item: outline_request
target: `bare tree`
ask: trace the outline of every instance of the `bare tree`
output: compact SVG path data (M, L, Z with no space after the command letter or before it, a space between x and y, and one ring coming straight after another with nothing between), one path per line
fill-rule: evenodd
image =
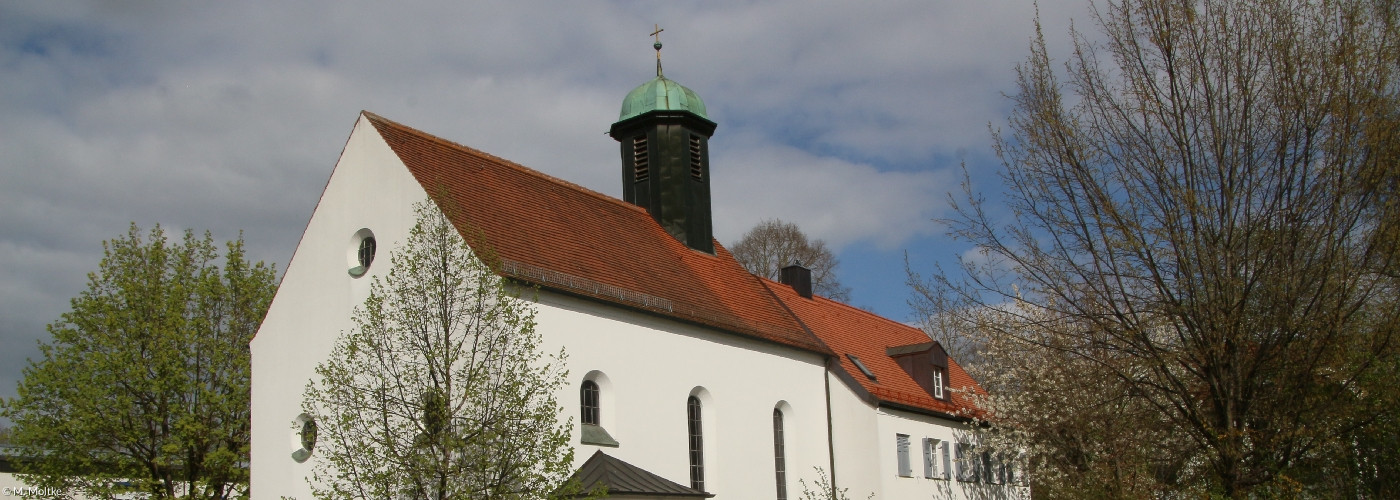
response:
M1098 450L1080 457L1098 463L1136 461L1087 479L1125 484L1122 473L1148 474L1149 488L1196 489L1236 498L1258 493L1361 494L1392 497L1395 487L1363 465L1378 458L1359 444L1382 424L1392 429L1397 402L1400 275L1397 271L1400 119L1400 35L1395 2L1362 0L1109 0L1095 11L1102 39L1073 32L1074 50L1061 72L1051 60L1038 27L1028 60L1019 69L1009 135L995 134L1009 214L997 213L967 185L949 231L980 246L991 258L966 264L957 276L939 272L915 300L936 312L961 316L965 330L987 346L984 372L1011 376L983 378L997 396L989 403L1010 434L1020 433L1043 472L1079 473L1069 453ZM1090 418L1108 405L1121 405L1143 423L1103 436L1080 432L1071 440L1050 419L1076 422L1056 409L1068 398ZM1084 389L1036 402L1015 390L1053 390L1046 382ZM1110 496L1139 496L1134 488L1098 488ZM1142 426L1159 426L1166 434L1143 433ZM1122 443L1140 448L1114 455ZM1014 365L1030 358L1041 368Z
M846 302L850 300L850 290L839 282L834 268L840 263L822 239L809 240L796 224L775 219L761 221L729 248L738 262L753 274L775 280L779 279L780 269L796 262L812 270L813 289L815 293L839 301Z
M559 422L560 408L555 396L564 383L564 353L543 357L532 305L514 295L489 264L493 257L483 248L475 253L437 206L426 201L417 207L418 220L402 250L392 254L392 269L384 279L376 278L364 305L355 311L355 327L336 342L330 359L316 367L319 378L306 387L304 408L318 423L303 430L304 448L315 453L316 467L310 482L317 498L505 499L550 498L570 492L562 487L572 465L571 421Z

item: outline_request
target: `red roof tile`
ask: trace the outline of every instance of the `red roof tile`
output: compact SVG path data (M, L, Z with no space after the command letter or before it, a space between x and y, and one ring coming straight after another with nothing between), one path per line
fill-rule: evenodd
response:
M886 348L929 342L927 335L917 329L823 297L802 298L789 286L751 275L716 241L714 255L692 250L666 233L644 209L471 148L447 141L365 111L364 115L439 206L448 201L457 209L452 216L459 229L478 231L502 260L502 275L545 287L836 357L847 374L879 401L954 415L979 412L965 395L955 391L948 401L933 398L885 352ZM950 357L949 386L985 394L984 390ZM874 382L864 376L845 354L855 354L877 376Z
M810 299L802 297L788 285L764 279L763 284L770 289L804 325L835 353L847 374L879 401L955 415L975 415L981 413L964 391L970 390L978 394L987 393L952 357L948 359L949 386L955 389L948 401L936 399L925 390L885 350L889 348L930 342L929 337L921 330L836 301L815 295ZM873 381L864 375L849 358L848 354L856 356L877 378Z
M503 261L502 274L538 285L815 352L831 354L825 346L803 328L758 279L747 271L716 241L714 255L693 250L671 237L642 208L464 146L455 144L367 112L363 113L422 186L442 207L445 195L458 210L451 216L460 230L477 230Z

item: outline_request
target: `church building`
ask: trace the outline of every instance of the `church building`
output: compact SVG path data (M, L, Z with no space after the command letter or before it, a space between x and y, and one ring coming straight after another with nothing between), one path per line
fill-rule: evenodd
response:
M574 420L575 475L587 484L604 483L615 497L643 498L797 499L802 493L801 479L814 491L819 470L855 498L1029 498L1021 469L978 449L970 418L980 412L969 395L985 393L956 361L919 329L812 293L811 271L794 264L776 282L748 273L712 235L710 138L717 130L698 94L660 74L628 93L609 135L619 143L623 199L617 199L365 111L361 113L317 204L259 332L253 340L251 492L258 499L312 498L307 479L318 457L303 431L316 417L302 413L302 392L342 331L352 328L352 310L366 299L372 279L388 272L389 256L415 223L413 205L427 199L456 207L454 222L477 231L500 259L499 273L510 282L536 287L537 328L547 353L566 349L571 380L558 397Z

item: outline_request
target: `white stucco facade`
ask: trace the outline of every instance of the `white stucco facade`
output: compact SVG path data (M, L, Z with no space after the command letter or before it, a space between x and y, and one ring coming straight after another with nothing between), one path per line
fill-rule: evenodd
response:
M250 344L252 361L251 492L255 498L277 499L284 496L306 499L312 498L307 483L315 458L300 463L291 457L299 447L294 421L301 413L302 394L318 363L326 359L338 335L351 327L351 312L367 297L373 277L387 272L392 242L404 241L414 220L412 205L424 199L427 194L363 117L357 123L316 207L259 331ZM380 245L377 262L362 277L351 277L348 272L355 248L353 237L362 227L371 229Z
M786 457L789 470L800 471L826 465L825 397L821 382L825 372L822 356L661 319L632 313L588 301L542 293L538 308L539 329L552 349L561 344L569 354L571 386L560 398L577 422L578 386L591 371L607 375L601 424L620 445L615 448L578 444L575 455L579 464L597 449L683 485L688 484L687 423L686 401L690 395L698 395L703 407L705 490L724 498L772 497L776 491L773 449L773 409L783 408ZM796 476L789 476L789 492L797 488Z

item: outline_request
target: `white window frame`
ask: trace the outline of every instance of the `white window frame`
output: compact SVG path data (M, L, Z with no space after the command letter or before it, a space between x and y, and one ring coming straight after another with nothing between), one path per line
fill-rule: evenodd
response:
M936 479L940 478L938 463L938 452L940 440L933 438L924 438L922 448L924 459L924 477L930 479Z
M896 434L896 441L897 463L897 472L900 477L912 477L912 470L909 453L910 436L906 434Z
M942 399L944 398L944 375L943 370L935 366L933 370L933 394L935 398Z

